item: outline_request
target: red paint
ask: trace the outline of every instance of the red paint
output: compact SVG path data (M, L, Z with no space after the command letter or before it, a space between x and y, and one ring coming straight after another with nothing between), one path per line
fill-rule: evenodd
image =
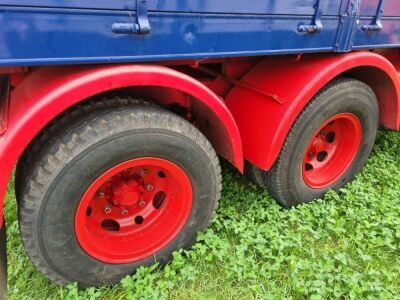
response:
M23 73L27 71L27 68L25 67L1 67L0 70L0 74L14 74Z
M39 131L44 127L56 116L68 108L86 98L108 90L132 86L156 86L174 89L190 95L193 101L193 110L197 112L208 125L208 130L206 134L217 151L233 163L239 170L243 170L243 160L241 140L238 129L232 116L222 100L197 80L189 76L166 67L151 65L108 65L106 66L81 66L47 67L40 68L23 80L20 84L12 93L11 98L10 115L8 129L1 138L0 149L0 163L2 170L0 174L0 200L4 199L7 184L13 168L22 152Z
M205 73L200 70L199 71L203 75L208 73L212 77L201 78L201 76L199 80L212 90L216 94L223 98L225 98L234 85L238 83L243 84L238 80L242 77L256 65L261 59L257 57L253 58L243 58L237 61L221 61L220 71L216 71L211 68L208 64L200 65L200 69L204 69L205 67L209 71ZM191 66L195 69L199 69L199 64ZM261 91L262 93L266 93L265 91ZM209 72L210 70L214 72Z
M183 170L175 164L165 159L145 157L130 160L113 167L96 179L86 192L79 203L75 219L75 230L78 242L85 252L94 258L106 263L127 263L137 261L153 255L164 247L177 236L189 217L192 205L192 186L189 178Z
M161 99L168 95L189 108L197 125L210 140L218 152L232 162L239 170L243 170L242 140L243 144L244 157L257 166L265 170L269 169L276 159L292 124L299 113L315 94L333 78L342 74L362 80L371 86L378 98L380 111L380 121L382 125L396 130L400 130L400 85L395 68L387 59L380 55L368 52L353 52L348 54L334 55L303 55L297 58L290 56L281 56L267 57L241 78L244 83L275 94L286 102L280 103L238 86L229 91L231 84L219 78L207 83L215 92L212 91L199 81L187 75L163 66L148 65L71 66L38 68L31 74L13 78L13 82L19 83L12 93L8 131L1 137L0 150L0 164L2 168L0 175L0 199L4 198L6 187L13 168L20 155L36 134L56 116L66 109L84 99L108 90L126 87L134 87L148 92L163 104L171 104L170 99ZM238 78L257 61L245 59L239 66L229 64L229 60L223 64L222 73L233 78ZM217 90L222 97L227 93L225 105L221 98L216 95Z
M341 113L329 119L316 131L305 152L302 167L302 173L305 183L309 186L317 189L327 187L339 179L347 170L352 163L358 151L361 142L362 134L361 124L357 117L350 113Z
M400 85L396 71L391 63L380 55L368 52L353 52L348 54L338 55L303 55L299 61L292 56L268 57L256 66L242 78L243 81L268 91L272 91L286 102L281 104L242 88L238 87L233 88L226 98L226 103L233 115L240 130L245 158L262 169L267 170L272 166L278 156L285 139L294 121L303 108L317 92L331 80L343 73L365 81L370 85L377 95L380 111L380 122L385 126L396 130L400 130Z

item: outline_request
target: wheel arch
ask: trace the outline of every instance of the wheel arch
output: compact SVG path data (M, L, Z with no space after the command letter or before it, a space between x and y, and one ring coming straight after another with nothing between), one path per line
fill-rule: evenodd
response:
M239 128L243 144L244 158L254 165L264 170L270 169L277 158L287 135L292 125L301 111L313 97L330 81L341 76L346 76L361 80L370 85L377 97L380 110L380 123L386 127L396 130L400 130L400 85L395 68L387 59L380 55L369 52L354 52L340 55L324 54L305 55L301 57L285 56L272 58L268 57L258 64L242 78L245 83L275 94L282 103L240 87L233 88L227 97L226 103L233 115Z
M376 66L360 66L347 70L338 76L344 76L362 81L372 88L377 98L379 107L379 117L381 125L387 128L395 130L400 130L400 93L398 81L396 77L390 76L396 74L388 73L383 69Z
M166 67L154 65L113 65L111 66L77 66L47 67L39 68L22 81L11 94L8 127L7 131L1 136L0 151L0 163L2 170L0 177L0 200L3 201L10 176L15 165L21 154L38 133L56 117L64 111L74 105L93 96L109 91L130 87L146 87L157 86L176 90L189 96L191 102L199 115L206 120L207 127L203 132L219 153L230 161L241 171L243 170L243 160L241 140L239 132L234 119L222 100L196 79L182 73ZM1 214L2 204L0 208Z

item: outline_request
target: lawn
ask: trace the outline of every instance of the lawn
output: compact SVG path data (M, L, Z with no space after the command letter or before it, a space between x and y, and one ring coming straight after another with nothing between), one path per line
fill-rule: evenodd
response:
M74 284L64 289L54 285L33 267L25 254L19 237L14 195L10 187L7 197L6 217L8 228L9 270L9 290L11 299L160 299L164 298L177 299L301 299L354 298L389 299L398 298L400 294L400 133L380 131L373 152L364 171L354 181L338 192L331 191L321 200L289 210L282 209L266 192L250 183L229 166L224 165L224 189L217 216L209 229L199 235L198 241L191 250L176 252L171 263L164 268L140 269L135 275L126 277L118 285L96 289L79 290Z

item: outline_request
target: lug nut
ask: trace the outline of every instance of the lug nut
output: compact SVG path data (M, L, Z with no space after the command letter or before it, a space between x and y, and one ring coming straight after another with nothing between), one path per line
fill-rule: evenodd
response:
M112 210L110 206L109 205L105 205L104 208L104 212L107 214L111 213L111 209Z
M154 190L154 186L150 184L146 184L145 188L147 192L148 191L153 191Z
M146 204L147 203L143 200L139 200L138 205L140 207L144 207Z
M127 215L128 214L128 210L127 209L123 209L122 211L121 209L121 214L123 215Z
M99 193L98 191L96 195L98 199L99 198L100 198L104 196L104 192L103 191L99 191Z

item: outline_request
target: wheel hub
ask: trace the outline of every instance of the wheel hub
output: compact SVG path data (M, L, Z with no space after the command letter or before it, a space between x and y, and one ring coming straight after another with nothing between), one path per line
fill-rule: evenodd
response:
M175 164L166 160L157 158L139 158L125 162L110 169L94 181L80 201L75 218L75 230L78 241L83 249L91 256L101 261L109 263L124 263L136 261L152 255L163 247L175 237L184 225L189 215L192 204L192 190L190 180L183 170Z
M305 183L312 188L323 188L329 186L345 173L353 161L358 151L361 142L362 132L361 124L357 117L350 113L341 113L327 120L316 132L306 149L302 165L302 173Z
M118 206L122 208L126 208L137 204L140 198L143 197L144 188L141 182L133 177L129 179L119 178L114 178L113 181L109 182L105 188L106 192L105 193L106 197L114 206Z

